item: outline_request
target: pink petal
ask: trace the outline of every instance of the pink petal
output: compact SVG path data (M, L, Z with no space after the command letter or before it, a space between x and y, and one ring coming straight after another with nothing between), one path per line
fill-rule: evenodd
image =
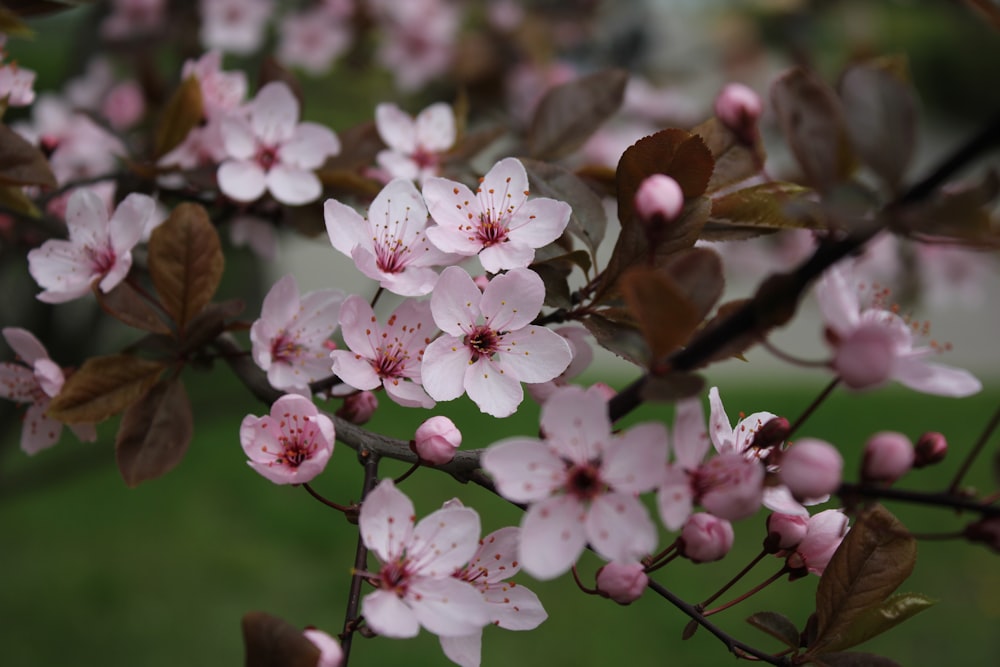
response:
M327 199L324 205L324 215L327 232L332 246L344 255L351 256L353 249L357 246L366 247L370 253L372 246L368 223L352 208L334 199Z
M796 501L787 487L783 485L767 486L763 489L762 504L767 508L775 512L808 518L809 512L803 505Z
M431 310L436 324L442 331L453 336L461 337L471 330L479 318L482 294L467 272L459 267L453 266L445 269L441 274L431 298Z
M849 283L848 272L836 264L825 272L817 284L815 294L823 319L827 326L839 334L843 334L849 331L857 325L860 311L857 292Z
M305 344L321 347L334 333L338 325L339 311L344 300L344 295L340 290L332 289L321 289L302 295L300 309L295 322L298 339Z
M675 532L681 528L691 513L693 505L693 492L688 474L684 469L676 465L668 465L664 478L657 495L657 505L660 517L667 529Z
M482 455L481 464L494 480L500 495L509 500L523 503L540 501L547 498L564 485L566 478L566 466L553 450L537 440L516 438L499 442L489 447Z
M469 635L457 637L440 637L440 644L443 652L448 659L462 667L480 667L481 655L482 631L481 630Z
M458 182L438 177L431 177L423 184L422 191L431 217L441 226L453 231L460 231L470 224L477 224L482 213L478 199L469 188Z
M62 240L48 240L41 247L29 251L28 256L30 274L44 291L37 295L38 299L46 303L61 303L71 301L88 293L91 288L91 282L96 277L89 258L84 249Z
M547 198L540 198L527 201L519 208L512 218L509 227L509 237L511 241L534 248L539 248L553 242L561 236L567 225L572 212L571 207L567 203Z
M508 242L496 244L483 248L479 253L479 259L485 270L491 273L496 273L508 269L524 269L532 263L535 253L532 247L509 239Z
M340 150L340 142L332 130L320 124L307 122L296 125L292 138L281 146L278 152L278 157L281 162L304 170L313 170L321 167L329 156L336 155Z
M248 120L239 116L223 116L217 126L225 154L236 160L251 160L257 152L257 143Z
M99 287L101 291L105 293L109 292L127 277L132 264L132 257L130 251L117 256L111 267L99 282Z
M540 428L548 443L560 456L577 463L583 463L600 457L611 434L611 426L608 415L606 402L600 391L594 388L586 390L576 386L568 386L559 390L542 406Z
M699 398L691 398L676 402L672 437L674 460L681 468L691 470L695 469L705 457L710 445L709 435L706 429L702 404ZM728 427L728 416L724 423Z
M345 300L340 309L339 322L344 341L351 351L373 361L377 356L377 348L380 343L381 327L378 322L371 307L366 300L357 295L350 295Z
M414 522L414 507L409 498L395 487L391 479L384 479L365 499L359 515L359 526L365 545L377 554L382 562L394 561L401 556L411 541Z
M563 494L530 506L522 522L521 562L523 570L535 578L545 580L554 578L566 572L576 561L586 545L586 535L584 527L585 509L574 497Z
M416 149L416 131L413 118L394 104L388 103L381 103L376 106L375 113L375 124L379 135L388 147L403 154L412 154Z
M94 424L69 424L68 427L81 442L95 442L97 438L96 428Z
M656 422L638 424L615 438L605 450L601 467L601 478L617 491L635 494L642 493L653 489L661 482L667 454L667 433L664 424Z
M19 364L9 363L0 363L0 397L21 403L34 401L35 391L40 387L32 369Z
M50 400L43 400L29 406L24 417L20 445L22 450L29 455L33 455L56 444L62 432L63 424L60 422L45 415L45 411L49 408Z
M361 611L368 625L379 634L387 637L400 638L411 638L418 635L420 625L415 612L400 599L394 592L385 590L378 590L365 596L362 600Z
M474 573L476 584L494 584L514 576L520 569L520 565L517 559L520 546L520 528L515 526L506 526L495 531L484 537L480 542L480 546L469 565L469 570ZM532 446L537 449L539 444L537 440Z
M279 81L272 81L259 90L255 98L251 103L250 122L254 133L264 144L275 146L292 139L299 117L299 103L286 83Z
M525 269L513 269L503 275L499 275L490 280L482 294L480 308L486 324L496 331L518 330L526 326L538 315L545 297L545 287L540 277L535 272Z
M709 392L710 404L709 433L716 450L720 453L735 450L734 433L724 407L717 387L712 387Z
M74 190L67 203L65 218L70 240L75 244L79 245L104 246L108 237L108 225L109 219L108 204L95 192L91 188L82 187Z
M605 560L621 561L637 560L653 551L656 545L656 530L645 507L633 496L620 493L606 493L595 498L592 502L586 517L585 528L588 541Z
M504 158L495 164L484 177L477 191L483 210L496 212L492 219L498 219L503 212L517 209L526 201L528 190L528 179L527 174L521 162L515 158Z
M251 202L260 198L267 191L267 182L265 173L260 166L253 162L236 160L230 160L221 164L217 173L218 185L223 194L237 201L244 202Z
M905 386L915 390L934 395L960 398L978 393L982 387L981 382L974 376L966 370L913 358L899 358L894 369L894 378Z
M430 409L434 407L436 403L426 392L421 385L409 380L393 379L385 379L384 384L386 392L394 402L404 407L418 407L426 409Z
M332 359L332 372L336 375L346 384L360 390L372 390L381 385L382 381L372 366L371 360L350 351L342 350L333 350L330 355Z
M45 394L53 398L59 394L65 381L65 377L61 368L48 358L40 358L35 361L33 369L35 377L39 385Z
M287 274L277 281L268 292L262 304L261 315L259 322L264 322L271 331L278 331L288 326L299 312L300 304L299 292L296 280L292 274Z
M118 206L110 220L109 231L112 246L116 254L120 256L131 251L141 238L156 209L156 202L149 196L132 192Z
M290 206L298 206L314 201L322 195L322 185L319 179L313 171L288 164L282 163L273 166L266 174L266 181L267 187L276 200Z
M433 152L442 152L451 148L456 139L456 129L454 112L448 104L440 102L431 105L419 113L415 120L415 133L418 143L427 150Z
M448 335L444 335L430 343L425 350L421 369L422 383L428 394L437 401L448 401L460 397L465 390L465 373L470 363L471 355L460 339Z
M572 355L570 348L563 337L544 327L531 325L522 329L504 334L499 341L499 350L497 358L498 365L514 374L521 382L532 383L546 382L559 376L570 364Z
M18 327L5 327L0 332L8 344L19 358L27 365L32 366L39 359L48 359L49 357L44 346L32 333L25 329Z
M475 255L482 250L482 242L478 239L476 234L462 229L444 226L440 224L428 227L426 231L427 238L443 253L453 254L465 257ZM428 199L429 208L433 217L433 210Z
M377 153L376 158L376 163L389 174L390 178L400 178L410 180L417 180L420 174L420 166L406 154L393 150L382 150Z
M406 599L416 615L421 625L431 632L440 636L466 636L488 624L490 620L487 607L479 591L470 584L451 577L437 578L428 578L420 577L412 581L407 592Z
M441 577L449 577L465 565L477 551L481 528L479 516L473 509L465 507L450 507L440 509L428 515L418 523L414 529L411 540L407 548L407 555L414 575L436 578Z
M434 269L409 266L401 272L393 274L383 274L378 278L380 285L390 292L403 296L423 296L433 291L438 280L438 274Z
M523 391L519 379L512 373L507 373L501 365L485 357L481 358L465 368L464 385L469 397L475 402L482 412L498 418L504 418L514 413L523 399Z
M535 593L521 585L506 584L502 586L492 586L482 593L492 613L491 621L504 629L515 631L533 630L548 618L543 606Z

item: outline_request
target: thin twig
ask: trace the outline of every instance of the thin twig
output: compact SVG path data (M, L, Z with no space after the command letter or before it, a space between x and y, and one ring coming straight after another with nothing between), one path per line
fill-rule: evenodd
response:
M368 551L359 532L357 547L345 618L344 629L340 637L343 654L342 667L347 667L349 659L353 636L359 617L361 590L367 565ZM377 454L367 450L361 450L358 454L364 468L364 479L362 489L362 502L376 485L377 479L379 458Z
M957 490L962 480L988 441L990 437L1000 424L1000 406L999 406L986 425L973 447L969 452L948 488L949 493L954 494Z

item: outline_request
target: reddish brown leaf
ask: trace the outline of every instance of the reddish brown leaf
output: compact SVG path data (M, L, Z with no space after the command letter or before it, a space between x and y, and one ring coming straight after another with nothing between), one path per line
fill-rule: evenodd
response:
M654 360L660 359L688 341L691 334L701 322L697 307L685 297L674 281L661 270L642 267L634 267L623 274L620 283L621 291L627 305L646 341Z
M672 279L680 292L695 308L698 319L703 320L711 311L722 294L725 284L721 259L715 251L707 248L693 248L671 255L662 265L662 271Z
M308 639L304 636L302 630L279 618L263 612L250 612L243 617L242 622L243 640L246 653L245 667L316 667L320 656L320 650Z
M736 135L714 118L711 119L692 129L692 133L701 137L710 151L715 161L714 169L706 187L706 192L711 193L749 178L759 173L766 157L762 142L758 141L754 147L748 147L737 139Z
M623 70L609 69L592 74L551 89L544 96L538 106L528 133L527 141L529 156L543 160L556 160L567 155L583 144L622 104L628 76Z
M101 308L108 314L129 326L153 333L164 334L170 334L171 330L159 315L158 311L127 282L121 282L114 289L107 293L101 292L96 281L93 286L93 291Z
M779 640L790 648L795 649L799 648L800 633L792 621L785 616L776 612L765 611L755 613L746 619L749 624Z
M96 423L121 412L143 395L158 379L167 364L122 354L90 358L67 379L59 395L54 398L48 410L50 416L65 423Z
M812 191L793 183L773 182L749 187L734 191L713 200L712 213L703 231L702 239L717 241L745 239L782 229L799 228L820 228L829 223L818 216L805 215L806 207L795 205L803 203L802 197Z
M160 157L179 145L187 136L192 129L199 125L203 117L203 104L200 84L196 76L192 75L183 81L174 93L167 104L156 128L154 143L154 153L156 157Z
M224 267L224 259L218 235L204 208L198 204L182 203L174 209L169 218L154 231L149 242L149 269L151 277L166 310L175 318L179 331L183 333L186 326L212 299L221 279Z
M598 314L591 314L580 321L595 338L598 344L620 357L640 367L646 367L650 360L650 352L642 334L624 313L619 318L610 308Z
M0 122L0 185L10 185L17 186L34 185L46 187L56 187L56 180L45 157L40 150L5 125Z
M533 194L566 202L571 206L572 211L567 231L583 241L592 257L596 257L597 248L603 240L607 223L607 216L600 198L576 175L560 166L524 158L523 163L530 180L530 187Z
M119 470L127 486L133 488L142 482L159 477L174 468L184 458L194 432L191 408L183 383L176 378L157 383L139 400L130 406L124 413L116 439L116 458Z

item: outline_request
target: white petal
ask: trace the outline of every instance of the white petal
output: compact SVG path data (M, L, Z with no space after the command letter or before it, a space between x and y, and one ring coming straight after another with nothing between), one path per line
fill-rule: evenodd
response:
M251 103L250 120L254 134L267 145L276 146L290 139L293 135L299 116L299 103L286 83L279 81L272 81L259 90L255 98Z
M276 200L282 203L292 206L299 206L316 200L322 195L322 185L319 179L313 171L288 164L282 163L273 166L266 174L267 187Z
M667 451L667 433L664 424L656 422L650 422L637 425L613 439L611 443L605 450L601 467L601 478L617 491L636 494L652 490L661 482Z
M23 422L20 445L22 450L29 455L33 455L56 444L61 436L63 424L45 414L49 406L49 400L44 400L29 406L25 414Z
M520 528L515 526L506 526L495 531L484 537L480 542L480 546L469 565L469 571L474 573L475 581L477 585L485 583L495 584L514 576L520 569L520 565L517 559L520 546ZM537 447L541 443L535 442L533 447Z
M481 358L465 369L464 386L469 397L475 402L482 412L498 418L504 418L514 413L523 399L523 390L519 380L513 373L509 373L500 365L485 357Z
M563 337L544 327L531 325L519 330L504 334L499 341L498 365L508 372L512 372L521 382L532 383L547 382L559 376L569 365L572 359L572 355L569 345Z
M440 636L466 636L488 624L490 620L486 604L478 590L468 583L451 577L439 578L426 578L420 577L411 582L406 598L422 626L431 632Z
M934 395L953 397L964 397L978 393L982 387L981 382L974 376L966 370L913 358L899 358L896 364L894 376L901 384L915 390Z
M479 667L481 663L481 653L482 631L480 630L472 634L459 637L440 637L440 645L446 657L461 667Z
M156 202L149 196L132 192L118 206L110 220L109 229L111 242L116 254L120 256L132 250L139 241L156 209Z
M479 306L482 294L467 272L459 267L453 266L445 269L441 274L431 299L431 310L436 324L442 331L453 336L462 336L473 327L478 320L480 312Z
M365 596L362 600L361 611L368 625L379 634L387 637L400 638L413 638L419 633L419 622L414 611L401 600L394 592L383 590L378 590Z
M395 487L391 479L385 479L366 497L360 511L359 526L362 537L366 546L377 554L382 562L392 561L400 557L410 542L414 523L414 507L409 498Z
M537 579L546 580L554 578L568 571L582 552L586 543L586 535L584 527L585 513L583 506L572 496L564 495L551 498L530 506L522 522L521 564L524 571Z
M522 585L505 584L496 586L490 586L483 594L489 605L492 615L492 622L505 629L517 631L532 630L546 620L548 616L536 594Z
M328 157L339 153L340 143L333 131L326 127L317 123L306 122L296 125L292 138L278 149L278 157L281 162L306 170L313 170L322 166Z
M657 495L657 505L661 519L669 531L678 531L691 513L693 505L693 492L687 472L679 466L669 465Z
M448 104L440 102L431 105L419 113L415 121L415 133L417 141L422 147L432 152L443 152L450 148L456 140L456 129L454 112Z
M2 329L2 335L8 344L19 358L26 364L30 366L34 364L37 359L48 359L49 357L43 344L30 332L25 329L17 327L6 327Z
M104 245L109 234L109 225L108 204L95 192L89 188L82 187L74 190L67 203L65 218L70 240L79 245Z
M567 225L572 212L570 205L564 202L546 198L541 198L528 201L518 209L510 223L508 236L513 241L534 248L539 248L553 242L561 236Z
M734 435L732 427L721 400L717 387L712 387L709 393L710 403L709 434L716 450L720 453L724 453L735 450Z
M709 449L710 443L708 432L706 428L702 403L698 397L680 400L676 403L672 433L673 460L683 469L693 470L701 463ZM728 427L728 416L724 423Z
M428 577L449 577L466 564L476 552L481 530L480 519L475 510L465 507L450 507L440 509L428 515L418 523L414 529L411 541L407 548L407 557L410 562L413 573Z
M367 359L372 360L376 359L382 329L377 320L371 307L366 300L357 295L349 295L340 308L339 323L345 343L351 351L358 354Z
M375 124L379 135L388 147L404 154L411 154L415 151L417 136L413 118L394 104L388 103L381 103L376 106L375 113Z
M606 402L597 389L585 390L576 386L567 386L554 394L542 407L540 425L541 430L547 441L561 456L577 463L583 463L600 457L611 435L611 425L608 414Z
M652 552L656 545L656 530L645 507L634 496L618 493L606 493L593 500L587 514L586 523L586 534L590 543L602 558L617 561L635 561Z
M225 116L219 122L217 126L224 150L226 155L237 160L252 160L257 150L257 144L250 124L245 118L238 116Z
M374 369L370 360L353 352L344 350L335 350L331 352L332 366L332 372L336 375L346 384L359 390L372 390L381 385L382 381Z
M486 322L496 331L518 330L529 324L538 314L543 304L545 293L545 287L540 277L535 272L525 269L513 269L505 274L494 277L487 285L482 294L480 309Z
M262 168L254 162L242 160L230 160L221 164L217 173L217 178L220 190L227 196L237 201L244 202L251 202L260 198L267 191L267 183L266 176Z
M437 401L448 401L460 397L465 391L465 373L471 359L471 355L466 347L456 337L444 335L430 343L426 348L421 368L422 384L429 395Z
M370 251L372 247L370 229L368 223L352 208L334 199L327 199L324 205L324 214L326 229L332 246L344 255L351 256L352 250L357 246L365 247Z
M494 480L500 495L509 500L522 503L539 501L549 497L556 490L564 485L566 477L566 466L550 447L538 440L514 438L499 442L489 447L482 455L481 464Z
M857 325L860 311L857 292L849 283L848 272L839 265L835 265L826 271L816 285L815 295L824 321L831 329L841 334L849 331Z
M484 177L477 191L484 212L495 212L490 217L495 220L507 212L518 209L526 200L528 189L528 181L527 174L521 162L515 158L505 158L494 165Z
M409 380L393 379L385 379L384 384L386 392L395 403L404 407L418 407L426 409L430 409L434 407L436 403L426 392L421 385Z
M496 273L509 269L524 269L530 265L534 259L534 249L527 245L510 240L509 241L485 247L479 253L479 259L485 270L491 273Z

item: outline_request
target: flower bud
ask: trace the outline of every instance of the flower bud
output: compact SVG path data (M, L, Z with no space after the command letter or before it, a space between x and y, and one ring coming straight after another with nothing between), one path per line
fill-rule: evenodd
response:
M785 417L774 417L767 422L760 428L756 432L753 436L750 446L759 450L764 450L779 446L788 437L790 430L790 423Z
M838 343L832 363L832 368L841 378L845 385L852 389L864 389L874 387L887 381L892 374L896 343L889 328L873 323L861 325Z
M965 528L964 533L968 540L984 544L1000 554L1000 517L994 516L984 518L970 524Z
M915 457L914 447L908 437L901 433L888 431L875 433L867 442L864 453L861 474L863 481L869 481L891 483L895 481L912 468Z
M757 122L762 112L762 101L755 91L740 83L730 83L724 87L715 100L714 107L715 115L722 124L735 134L746 144L755 144L757 137Z
M378 400L374 393L367 391L361 391L345 397L341 408L336 411L336 416L357 425L361 425L369 421L378 406Z
M837 449L829 443L816 439L806 438L798 441L783 453L780 464L779 478L797 499L808 499L824 497L837 489L841 481L843 466L843 458Z
M636 213L644 223L653 225L666 223L674 220L680 215L684 205L684 194L679 184L672 178L664 174L653 174L642 181L635 195L634 203Z
M641 563L619 563L611 562L599 569L596 579L598 592L622 605L627 605L639 598L644 591L648 583L648 578Z
M825 510L809 518L807 532L805 536L787 560L787 564L794 570L804 570L818 575L822 575L831 558L841 543L848 530L848 517L839 510Z
M454 458L455 452L461 444L462 438L461 433L455 425L449 418L442 416L434 416L423 422L416 431L414 443L414 450L422 461L437 465L446 464Z
M335 639L325 632L314 628L309 628L303 631L303 636L319 649L321 655L315 667L339 667L343 661L343 651L340 645Z
M769 552L774 553L778 551L793 549L798 546L807 533L808 519L803 516L779 513L773 513L768 516L766 523L768 534L764 542L764 546Z
M696 563L712 562L720 559L726 555L733 545L734 533L730 522L708 513L695 513L690 516L683 526L679 540L679 550L681 554Z
M120 130L127 129L139 121L146 110L145 101L141 87L135 81L125 81L112 88L108 93L102 105L102 112L113 128Z
M914 467L919 468L938 463L944 459L948 448L947 441L944 435L938 432L927 432L920 436L914 447L915 451Z

